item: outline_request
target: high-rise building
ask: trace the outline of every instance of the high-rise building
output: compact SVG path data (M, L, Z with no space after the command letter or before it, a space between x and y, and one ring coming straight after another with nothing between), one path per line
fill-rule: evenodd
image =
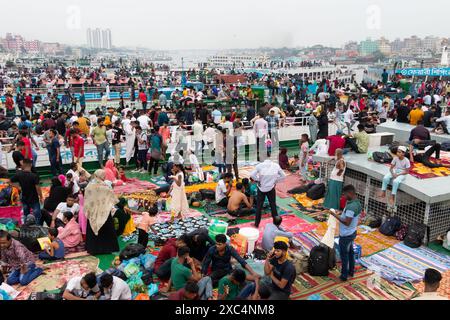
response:
M107 30L102 30L102 48L110 50L112 47L111 34L111 30L109 29L105 29Z
M96 28L93 32L93 47L96 48L101 48L101 30L98 28Z
M102 30L98 28L94 29L87 29L87 44L89 48L101 49L105 49L109 50L113 48L112 47L111 30L109 29Z
M87 45L89 48L93 48L93 36L92 31L89 27L87 30Z

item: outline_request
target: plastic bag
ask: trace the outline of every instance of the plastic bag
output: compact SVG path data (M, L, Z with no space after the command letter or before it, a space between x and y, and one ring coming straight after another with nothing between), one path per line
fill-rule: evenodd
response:
M151 296L152 296L158 293L158 285L154 283L153 283L148 286L148 295Z
M128 278L129 278L134 275L138 274L140 271L140 266L133 262L127 264L123 271Z
M153 255L149 254L144 254L140 256L140 262L142 267L147 270L153 267L154 263L156 259L157 258Z

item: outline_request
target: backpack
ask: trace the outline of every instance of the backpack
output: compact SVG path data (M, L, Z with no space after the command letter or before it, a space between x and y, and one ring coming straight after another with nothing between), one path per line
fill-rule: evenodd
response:
M383 164L387 163L391 163L393 159L392 155L388 152L381 152L375 151L377 152L373 152L372 157L375 162L381 163Z
M326 188L325 189L325 184L321 183L313 186L307 191L307 197L313 200L317 200L323 198L325 194Z
M446 141L442 143L441 144L441 151L450 151L450 141Z
M373 219L369 221L368 226L371 228L378 228L380 227L382 223L382 219L378 217L374 217Z
M145 248L143 245L136 243L131 243L126 246L120 253L119 257L121 261L128 260L139 256L144 253L145 253Z
M417 248L421 246L423 242L423 240L427 232L428 227L422 223L412 223L414 224L410 225L407 231L406 235L403 240L405 245L412 248Z
M215 192L214 190L206 189L200 189L199 191L202 197L202 200L206 200L207 199L211 200L215 200Z
M390 236L394 236L397 231L401 228L401 220L397 217L388 217L384 223L380 226L379 230L383 235Z
M334 248L330 248L325 245L320 245L312 248L310 254L308 261L308 273L312 276L328 276L329 270L334 268L336 264L336 257Z
M389 151L394 154L397 154L398 148L398 147L402 146L406 147L407 151L408 154L409 152L409 146L404 144L399 143L401 142L395 141L394 142L393 141L389 147Z

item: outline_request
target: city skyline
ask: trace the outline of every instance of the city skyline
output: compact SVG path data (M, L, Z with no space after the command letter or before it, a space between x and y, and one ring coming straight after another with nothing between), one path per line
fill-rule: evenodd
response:
M450 44L450 37L439 37L432 34L422 38L414 35L404 38L396 38L392 41L383 36L379 38L373 38L369 37L360 41L350 39L338 46L330 47L331 48L343 51L356 51L361 49L361 46L365 46L370 47L366 50L368 54L378 51L385 53L389 53L391 49L387 50L385 46L392 46L392 50L397 50L404 46L411 48L415 47L421 47L421 50L428 49L438 52L441 50L440 44L445 41L446 45ZM110 29L88 28L86 31L85 42L81 44L69 45L65 43L50 43L37 39L26 39L23 35L12 32L6 32L4 39L0 33L0 45L5 46L5 40L9 38L17 38L19 43L23 44L25 50L31 46L34 50L27 50L32 52L37 50L40 44L57 44L66 45L74 47L83 47L108 50L112 48L112 33ZM284 48L293 49L297 49L301 48L305 49L317 46L329 47L322 43L318 42L310 46L284 47L269 47L247 48L236 48L222 49L218 48L206 49L176 49L170 50L156 49L156 51L216 51L249 50L256 50L268 48L271 49L280 49ZM13 44L12 48L18 50L18 44ZM407 45L401 44L407 42Z
M107 4L83 0L74 0L69 3L52 2L48 1L49 5L33 6L31 0L23 0L31 5L25 5L21 17L37 27L28 28L12 15L5 15L0 32L5 33L6 26L27 38L51 42L62 42L71 45L80 45L86 42L86 29L92 26L111 29L114 34L114 42L117 47L143 47L155 50L230 49L272 47L288 47L309 46L320 43L326 46L338 47L350 40L362 41L368 37L377 38L383 36L392 41L397 37L404 38L415 34L421 38L432 34L447 38L446 13L450 7L450 2L443 0L434 0L435 7L439 9L428 15L421 15L419 19L413 19L419 12L427 12L430 4L419 1L409 1L407 6L399 1L394 2L385 0L347 0L341 1L323 0L312 2L289 0L279 1L275 7L271 2L250 0L245 1L231 0L225 5L216 6L211 1L197 0L188 6L182 0L171 0L164 2L146 2L131 0L125 4L117 0L111 0ZM52 16L52 24L42 24L41 16ZM14 5L7 2L3 5L5 11L15 11ZM347 9L345 15L336 13L342 12L343 4ZM132 10L134 14L124 14Z

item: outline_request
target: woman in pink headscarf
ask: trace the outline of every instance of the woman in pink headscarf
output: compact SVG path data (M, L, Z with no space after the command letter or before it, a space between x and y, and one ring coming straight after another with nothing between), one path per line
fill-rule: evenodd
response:
M116 184L117 181L120 180L119 172L115 166L114 161L111 159L106 162L104 170L105 172L105 180L109 181L114 184Z
M65 175L62 174L58 176L58 178L60 181L62 186L66 186L66 179Z

